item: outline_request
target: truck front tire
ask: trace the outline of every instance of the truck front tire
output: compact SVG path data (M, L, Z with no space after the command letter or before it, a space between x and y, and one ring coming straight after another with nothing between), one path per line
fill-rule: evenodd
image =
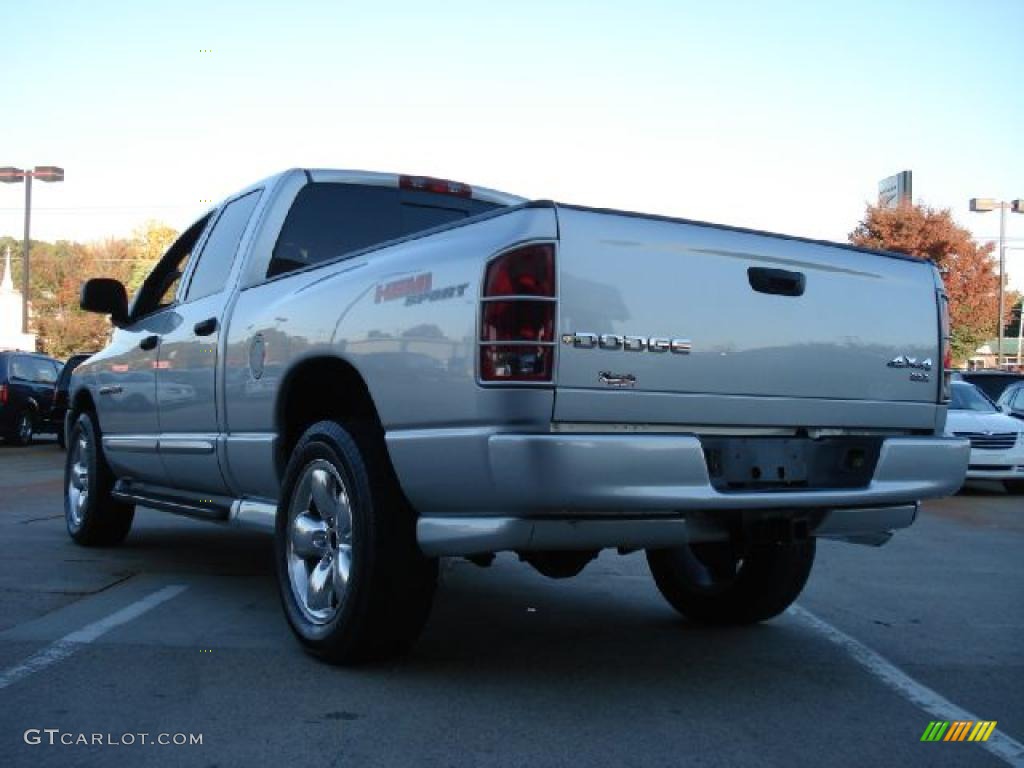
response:
M816 547L814 538L790 543L761 543L752 545L741 555L730 542L698 543L678 548L647 551L649 566L659 591L676 610L690 620L710 625L739 625L760 622L778 615L796 600L806 583L814 561Z
M103 456L100 432L94 414L85 411L76 418L69 437L69 448L65 457L65 516L68 533L76 543L86 546L107 546L121 543L130 531L134 516L134 506L114 499L112 493L115 479Z
M415 542L415 515L402 494L387 458L380 432L370 425L342 425L324 420L308 428L295 447L286 470L277 516L275 552L279 590L286 617L298 638L309 651L329 662L342 664L395 656L407 650L419 635L429 615L437 578L437 560L424 557Z

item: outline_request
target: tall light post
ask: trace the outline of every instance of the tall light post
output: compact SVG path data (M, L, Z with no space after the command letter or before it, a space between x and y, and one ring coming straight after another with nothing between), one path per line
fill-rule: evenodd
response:
M1016 199L1012 201L999 201L989 198L972 198L969 203L970 211L975 212L988 212L998 209L1000 213L999 258L999 291L997 327L997 364L998 368L1003 368L1003 337L1004 327L1003 323L1004 305L1005 271L1005 237L1006 211L1010 210L1017 213L1024 213L1024 199Z
M0 183L25 183L24 237L23 248L22 333L29 334L30 264L29 257L30 245L31 197L32 178L46 182L60 182L64 180L64 169L56 166L37 166L32 170L24 170L13 167L0 167Z

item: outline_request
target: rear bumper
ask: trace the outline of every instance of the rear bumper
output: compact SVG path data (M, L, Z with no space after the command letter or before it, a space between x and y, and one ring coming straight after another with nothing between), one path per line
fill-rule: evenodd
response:
M604 546L653 546L692 538L696 518L709 519L708 513L744 510L815 512L810 534L850 538L910 525L917 501L953 494L963 483L971 447L965 439L940 437L903 437L884 440L872 480L864 488L827 490L720 492L712 487L699 438L686 434L513 434L481 429L389 432L388 447L404 491L420 514L418 535L422 549L431 554L462 554L503 549L566 548L572 542Z
M517 508L535 510L566 509L632 511L661 511L843 507L906 503L952 494L961 486L968 463L969 443L958 438L895 438L884 441L872 481L863 489L738 492L725 494L712 488L699 439L685 435L493 435L488 442L496 494Z
M883 442L873 477L865 488L795 491L718 492L711 485L700 440L691 434L515 434L479 428L473 429L394 431L387 434L388 449L405 493L421 515L529 516L672 514L693 510L865 507L906 504L956 493L964 480L970 449L966 439L934 436L889 438Z

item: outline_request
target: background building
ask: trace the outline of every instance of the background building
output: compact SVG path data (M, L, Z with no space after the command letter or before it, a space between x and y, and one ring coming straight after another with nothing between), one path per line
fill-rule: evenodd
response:
M22 304L23 298L21 292L15 289L12 276L10 248L5 249L5 255L2 278L0 276L0 350L13 350L36 351L35 334L25 334L21 332L22 324Z

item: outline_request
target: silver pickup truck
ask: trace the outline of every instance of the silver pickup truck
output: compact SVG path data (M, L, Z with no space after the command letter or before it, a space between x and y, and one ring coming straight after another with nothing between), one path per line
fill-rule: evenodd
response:
M741 625L773 617L795 600L807 580L819 537L878 545L914 520L920 500L952 493L965 477L969 443L942 437L948 391L943 372L948 333L943 285L933 265L899 255L691 221L536 201L440 179L330 170L289 170L233 195L190 226L155 267L129 305L123 285L100 277L83 285L81 307L112 316L112 343L75 371L68 414L65 510L68 532L81 545L111 545L127 537L136 505L272 532L282 604L295 634L313 652L336 663L385 656L407 649L428 619L441 556L462 556L484 567L507 550L551 577L574 576L603 549L644 550L657 586L672 606L693 621Z

